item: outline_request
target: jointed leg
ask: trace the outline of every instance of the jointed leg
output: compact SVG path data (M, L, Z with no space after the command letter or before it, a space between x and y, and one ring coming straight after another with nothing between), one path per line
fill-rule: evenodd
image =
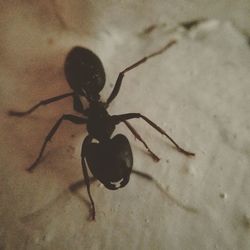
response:
M9 115L14 116L19 116L19 117L27 115L31 113L41 106L44 105L50 104L50 103L58 101L69 96L73 96L73 92L69 93L68 93L58 96L54 97L44 100L40 101L40 102L29 109L29 110L22 112L10 110L8 113Z
M158 55L164 52L165 51L174 44L176 43L176 40L171 40L171 41L167 43L164 47L157 51L143 58L125 69L121 72L120 72L115 84L115 85L109 97L106 102L107 106L112 102L119 92L122 82L124 76L126 72L127 72L135 68L141 64L145 62L150 58Z
M115 124L117 124L126 120L136 118L141 118L144 120L155 129L162 134L168 138L176 147L180 152L186 155L194 156L195 154L191 152L189 152L180 147L166 132L153 122L151 120L144 116L139 113L128 113L126 114L120 115L116 115L112 116L112 118Z
M92 139L90 138L92 137L88 136L84 139L84 141L82 145L81 160L83 172L84 178L87 188L88 195L91 203L92 211L92 220L95 220L95 207L93 199L91 195L90 188L90 179L88 173L87 167L85 161L86 151L86 147L90 144Z
M128 121L125 120L124 122L125 124L133 134L135 137L137 139L142 142L148 151L150 155L153 159L154 161L158 161L161 159L154 153L153 153L146 143L141 137L138 133L131 125Z
M78 181L77 181L71 184L70 183L69 190L70 192L74 193L76 192L81 188L87 185L85 180L83 179ZM93 177L89 178L89 180L90 184L98 180L94 177Z
M39 162L42 156L47 144L52 138L56 132L63 120L68 120L76 124L82 124L86 123L86 119L72 115L68 114L70 115L63 115L55 124L50 131L46 137L42 146L39 154L35 161L32 164L32 165L26 170L31 172L37 165Z

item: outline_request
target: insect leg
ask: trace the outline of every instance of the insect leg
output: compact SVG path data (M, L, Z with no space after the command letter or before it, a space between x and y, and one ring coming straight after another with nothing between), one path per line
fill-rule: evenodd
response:
M167 137L175 146L178 150L179 151L184 154L190 156L194 156L195 154L191 152L185 150L178 145L165 131L149 119L143 115L139 113L126 113L128 114L116 115L112 116L112 118L115 124L117 124L121 122L124 122L125 120L137 118L141 118L145 121L156 130L160 133Z
M71 184L70 183L69 190L70 192L74 193L76 192L81 188L87 185L85 180L83 179L78 181L77 181ZM97 179L93 177L89 178L89 180L90 184L96 181L97 181Z
M138 133L132 126L129 122L125 120L124 122L125 124L131 132L132 132L136 139L137 139L142 142L145 147L148 151L150 155L153 159L154 161L158 161L161 159L154 153L153 153L146 143L141 137Z
M133 64L126 68L122 71L119 74L114 87L110 95L107 100L106 105L108 106L115 98L119 92L122 82L124 76L126 72L127 72L135 68L141 64L145 62L150 58L158 55L164 52L165 51L174 44L176 43L176 40L171 40L171 41L167 43L164 47L157 51L145 57Z
M69 115L63 115L55 124L50 131L46 137L42 146L39 154L35 161L32 164L32 165L26 170L31 172L37 165L39 162L42 156L47 144L52 138L56 132L63 120L67 120L72 122L76 124L85 124L87 119L73 115L67 114Z
M54 97L44 100L41 101L26 111L21 112L12 110L11 110L7 113L11 116L19 116L19 117L27 115L31 113L41 106L44 105L50 104L50 103L58 101L69 96L73 96L74 92L70 92L72 93L68 93L58 96Z
M87 168L85 160L86 154L86 148L91 142L92 138L89 136L87 136L84 140L82 145L81 158L82 158L81 160L83 172L84 178L87 188L88 195L91 203L92 211L92 220L95 220L95 207L93 199L91 195L90 188L90 179L89 177Z

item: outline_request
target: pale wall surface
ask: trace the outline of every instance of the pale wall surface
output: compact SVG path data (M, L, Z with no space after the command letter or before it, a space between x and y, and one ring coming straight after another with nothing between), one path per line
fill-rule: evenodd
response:
M171 249L175 250L222 249L250 249L250 143L249 139L250 127L250 50L246 34L250 34L250 1L152 1L124 1L120 3L113 1L76 1L72 3L65 1L36 1L36 5L29 1L12 1L1 3L0 28L0 106L1 110L0 173L0 249L17 250L58 249ZM47 132L61 114L71 112L72 108L70 99L48 106L25 118L7 117L6 112L10 109L24 110L38 101L69 91L63 72L63 63L66 54L73 45L87 46L98 54L104 63L107 75L107 84L102 94L105 98L110 91L119 71L133 62L163 46L170 38L178 38L178 43L165 53L153 59L126 75L119 97L114 102L110 109L110 113L142 112L165 129L184 147L195 152L197 157L189 158L176 151L169 142L141 121L132 122L151 147L161 158L160 163L154 163L143 148L122 125L116 130L128 135L134 152L134 168L152 175L167 192L167 197L152 183L133 175L127 188L114 192L107 190L98 183L94 183L91 188L96 203L97 215L96 223L88 221L89 207L86 190L81 190L78 195L71 194L67 188L70 184L82 178L80 162L80 148L82 139L86 136L86 129L65 122L49 146L43 161L31 176L25 170L34 159ZM173 29L178 23L204 17L209 19L188 32ZM154 29L145 34L145 29L153 25Z

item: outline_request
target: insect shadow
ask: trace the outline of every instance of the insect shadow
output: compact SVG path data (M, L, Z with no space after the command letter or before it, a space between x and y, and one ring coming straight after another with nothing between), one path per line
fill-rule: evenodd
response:
M184 204L176 198L167 190L152 176L146 173L133 169L132 172L132 174L136 175L138 177L148 181L155 185L156 188L174 204L178 207L188 212L196 214L198 213L198 210L195 208ZM86 182L84 180L80 180L74 183L69 186L69 191L73 194L77 196L79 198L84 201L85 204L88 204L86 200L87 199L84 199L77 193L79 189L86 186ZM93 177L89 179L91 183L95 182L97 179Z
M94 221L95 217L95 205L90 190L90 181L87 166L94 177L100 181L107 189L114 190L124 187L129 181L132 172L133 158L131 147L127 138L122 134L118 134L112 137L115 127L122 121L136 138L141 141L154 161L159 161L160 159L149 147L139 134L127 120L137 118L141 118L153 128L170 140L179 151L188 156L194 156L195 154L186 150L181 147L161 128L147 117L139 113L127 113L119 115L110 115L107 110L111 102L115 99L119 92L124 77L127 72L135 68L145 62L150 58L159 55L175 44L177 40L171 40L161 49L145 57L126 68L120 72L113 89L105 102L101 102L99 93L104 87L106 78L104 69L101 61L98 56L89 49L77 46L71 49L66 58L64 66L65 75L70 87L74 91L41 101L26 111L22 112L10 110L8 114L12 116L22 117L31 113L41 106L50 104L70 96L73 98L73 108L80 115L63 114L60 119L56 122L47 135L42 145L40 152L35 160L26 170L32 172L38 164L42 157L47 144L52 138L63 121L68 121L80 125L85 124L87 128L88 134L85 138L82 144L81 157L82 168L88 194L91 204L91 216ZM89 107L85 109L80 97L84 97L89 102Z

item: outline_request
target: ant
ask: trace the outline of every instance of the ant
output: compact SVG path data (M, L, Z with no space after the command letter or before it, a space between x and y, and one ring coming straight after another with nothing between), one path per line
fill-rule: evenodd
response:
M115 128L119 123L123 122L137 139L141 141L154 161L159 161L160 159L157 155L153 153L146 143L127 120L137 118L141 118L156 130L168 138L180 152L188 156L194 156L195 154L187 151L180 147L166 132L145 116L139 113L129 113L118 115L111 115L106 111L111 102L115 99L119 92L125 73L135 68L149 59L162 53L176 43L176 40L171 40L161 49L143 58L120 72L113 89L106 102L101 102L99 93L103 88L105 84L105 72L101 61L98 56L88 49L79 46L73 47L66 57L64 68L65 75L70 87L74 91L44 100L35 105L25 112L9 111L9 115L21 117L31 113L41 106L49 104L71 96L73 99L73 109L80 114L79 116L68 114L63 114L50 130L43 143L39 154L35 160L27 170L30 172L37 166L42 157L47 144L52 138L63 121L66 120L76 124L86 124L88 133L82 144L81 157L81 161L85 183L86 183L88 195L91 203L91 209L92 219L95 220L95 205L90 190L90 179L88 173L87 166L94 177L100 181L107 189L114 190L124 187L129 181L132 172L138 173L142 176L138 171L132 171L133 161L133 154L128 139L122 134L118 134L112 137ZM83 97L89 102L89 107L85 110L80 98Z

